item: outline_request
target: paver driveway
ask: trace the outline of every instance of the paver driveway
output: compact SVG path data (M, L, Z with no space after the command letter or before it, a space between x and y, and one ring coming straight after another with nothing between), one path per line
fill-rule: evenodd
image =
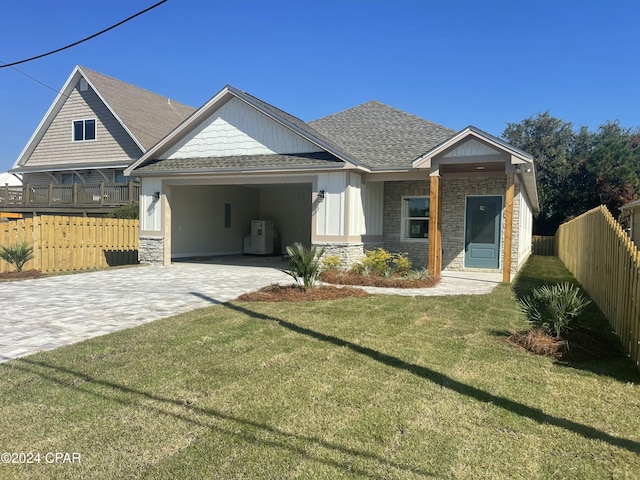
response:
M54 348L191 310L231 300L246 292L277 282L291 282L291 278L273 266L280 266L279 262L271 266L246 266L213 264L179 263L168 266L145 266L66 275L21 281L0 283L0 362L39 351Z
M39 279L0 283L0 362L16 358L43 350L47 350L206 306L231 300L246 292L274 283L292 283L292 278L281 271L288 266L288 262L248 260L246 265L237 265L244 260L235 258L233 263L175 263L170 266L141 266L95 272L64 275ZM500 281L500 274L443 273L442 280L437 287L425 289L387 289L363 287L372 293L411 295L489 294Z

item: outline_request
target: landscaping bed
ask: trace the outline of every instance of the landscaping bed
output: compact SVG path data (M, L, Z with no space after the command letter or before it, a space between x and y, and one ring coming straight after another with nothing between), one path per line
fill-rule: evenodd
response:
M38 270L33 269L31 270L16 271L0 273L0 281L7 280L12 280L27 279L38 278L42 276L42 273Z
M306 290L296 285L271 285L254 292L250 292L242 295L237 300L252 302L258 301L275 302L296 302L305 301L334 300L343 298L358 297L366 297L370 294L361 289L357 288L329 286L316 286Z

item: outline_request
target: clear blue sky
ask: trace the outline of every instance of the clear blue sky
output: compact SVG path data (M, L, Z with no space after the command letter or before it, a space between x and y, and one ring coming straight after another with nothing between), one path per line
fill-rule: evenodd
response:
M55 90L61 89L76 63L198 108L226 84L242 89L304 120L309 121L374 99L457 130L472 124L499 137L507 124L546 111L577 126L585 125L594 130L607 120L617 120L628 129L640 125L640 1L486 0L395 0L391 1L361 0L232 0L170 0L158 8L106 34L72 49L15 67ZM0 61L9 63L54 49L88 36L154 4L157 0L19 0L0 3ZM10 168L56 96L56 92L8 67L0 69L0 172Z

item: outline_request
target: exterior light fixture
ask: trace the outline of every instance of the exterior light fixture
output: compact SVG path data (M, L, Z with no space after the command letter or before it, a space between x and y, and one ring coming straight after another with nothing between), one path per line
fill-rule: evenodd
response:
M325 190L321 190L319 191L318 192L318 198L319 200L323 200L325 197Z
M154 202L159 200L160 196L160 192L154 192L153 196L153 200Z

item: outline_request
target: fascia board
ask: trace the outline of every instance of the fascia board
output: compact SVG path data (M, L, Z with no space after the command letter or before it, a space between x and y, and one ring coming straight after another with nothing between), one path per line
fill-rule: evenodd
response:
M442 153L461 141L469 137L473 137L496 148L497 149L509 153L513 160L515 156L516 161L511 163L533 163L533 158L522 155L519 151L497 142L480 130L474 127L467 127L433 149L416 159L411 165L415 168L431 168L431 159L435 156Z
M310 167L300 167L293 169L285 169L281 167L265 168L254 168L232 169L218 169L214 171L206 171L191 169L187 170L183 169L179 170L174 170L147 172L137 172L135 176L142 177L164 177L187 176L211 176L215 177L219 175L238 175L249 174L254 175L278 173L283 174L312 173L315 172L338 171L345 169L345 167L336 168L332 166L323 167L314 166Z

